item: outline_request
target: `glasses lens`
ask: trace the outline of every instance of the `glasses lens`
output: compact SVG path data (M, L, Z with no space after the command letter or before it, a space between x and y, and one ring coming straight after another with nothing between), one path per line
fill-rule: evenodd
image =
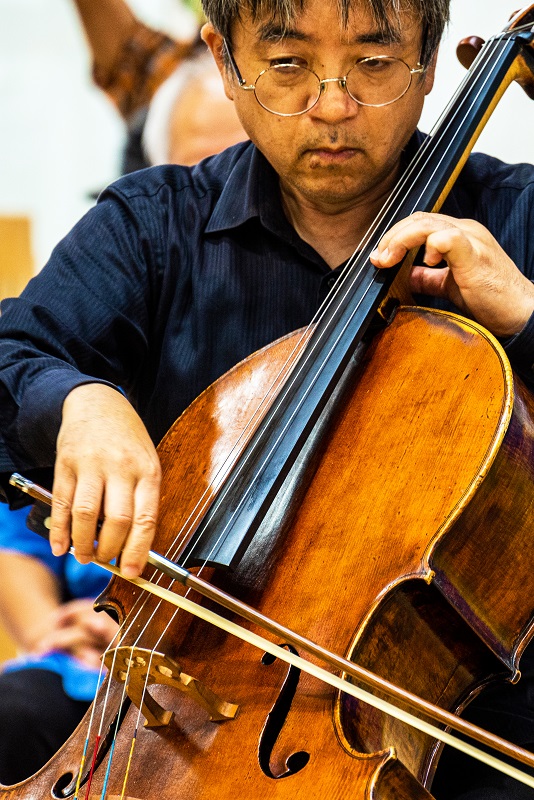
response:
M348 93L358 102L364 105L375 106L386 105L395 101L405 94L411 83L411 70L403 61L390 57L376 57L374 58L364 58L357 62L347 75L346 86Z
M260 74L255 85L255 92L258 102L267 110L280 115L294 115L302 113L311 108L318 100L320 93L320 82L316 75L305 67L289 64L279 64L271 67Z

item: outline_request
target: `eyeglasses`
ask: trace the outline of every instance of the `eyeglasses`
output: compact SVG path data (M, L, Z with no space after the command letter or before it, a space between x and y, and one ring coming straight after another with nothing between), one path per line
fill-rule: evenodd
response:
M304 114L315 106L329 83L337 83L357 103L364 106L381 107L394 103L406 94L411 85L413 74L421 74L426 70L419 62L416 68L411 68L401 59L384 55L358 59L354 65L344 77L321 79L311 70L301 65L290 63L275 64L260 73L253 84L248 85L242 77L228 43L225 41L226 50L241 89L254 92L257 102L266 110L276 115L289 117Z

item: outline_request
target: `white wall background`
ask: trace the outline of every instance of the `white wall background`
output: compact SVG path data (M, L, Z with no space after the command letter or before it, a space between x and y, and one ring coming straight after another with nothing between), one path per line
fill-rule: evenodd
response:
M38 267L45 263L52 247L90 205L89 194L116 178L123 135L122 125L110 103L91 84L87 49L71 0L0 0L0 214L20 213L30 215L33 219L35 256ZM503 27L509 15L519 7L519 0L452 0L452 23L442 46L435 89L428 100L421 127L428 131L465 73L455 58L456 43L464 36L474 34L487 38ZM534 161L534 106L517 86L512 86L493 116L477 147L509 161ZM174 32L190 27L191 21L180 9L178 0L130 0L132 8L147 22Z
M527 4L518 0L451 0L451 24L447 30L441 46L434 90L428 97L420 128L428 131L465 75L465 70L459 63L455 54L457 44L465 37L473 35L486 39L502 30L511 14ZM534 105L520 87L514 83L510 88L497 107L475 148L510 162L526 161L534 163Z

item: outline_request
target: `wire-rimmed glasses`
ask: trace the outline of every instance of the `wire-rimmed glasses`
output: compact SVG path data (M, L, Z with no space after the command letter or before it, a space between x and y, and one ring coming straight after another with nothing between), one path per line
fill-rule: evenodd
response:
M315 72L304 66L290 62L274 64L261 72L253 84L247 84L242 77L229 45L225 42L226 51L241 88L247 91L253 91L257 101L264 109L278 116L293 116L304 114L316 105L329 83L338 83L358 105L374 107L383 107L395 102L405 95L411 85L413 75L423 73L425 68L419 62L414 69L401 59L386 55L359 58L344 77L320 79Z

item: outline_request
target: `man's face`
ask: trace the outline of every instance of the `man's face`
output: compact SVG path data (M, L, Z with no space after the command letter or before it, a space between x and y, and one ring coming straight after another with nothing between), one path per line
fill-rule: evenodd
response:
M263 109L256 100L253 92L241 90L233 72L222 65L220 51L221 38L208 28L205 37L220 65L227 94L235 102L237 113L246 132L279 174L283 194L291 195L297 202L335 211L378 199L389 190L397 174L400 154L416 127L421 112L425 94L432 88L433 66L423 77L415 75L409 90L401 99L390 105L378 108L358 105L337 83L330 83L317 104L307 113L292 117L279 117ZM421 47L421 27L413 17L402 15L398 41L385 40L363 3L350 15L348 27L343 27L334 0L307 0L304 13L296 17L290 31L284 36L267 20L252 21L247 15L235 24L231 45L236 63L247 84L254 83L260 72L275 64L291 60L312 70L322 79L345 76L357 60L367 56L390 55L402 59L412 68L418 64Z

